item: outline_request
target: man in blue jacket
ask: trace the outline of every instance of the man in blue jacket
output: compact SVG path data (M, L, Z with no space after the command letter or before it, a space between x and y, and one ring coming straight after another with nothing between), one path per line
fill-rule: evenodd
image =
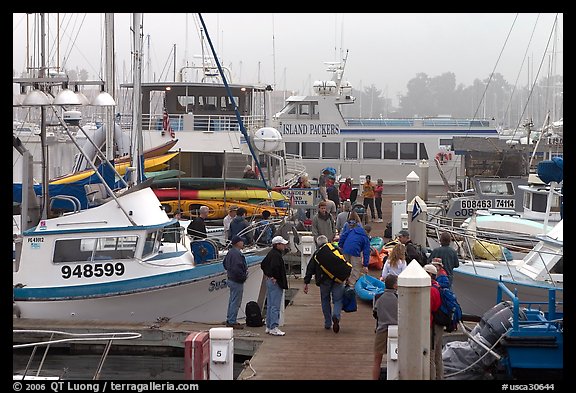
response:
M359 223L358 215L353 211L348 221L345 225L343 232L340 236L338 246L343 250L344 256L348 262L350 262L352 266L352 271L350 276L348 279L348 285L353 286L362 273L367 275L370 255L370 239L364 229Z
M245 258L241 251L244 246L243 239L237 235L232 238L232 246L224 258L223 263L224 267L227 272L227 285L230 290L229 302L227 311L226 326L236 329L243 329L243 325L237 322L237 316L242 300L244 283L248 276L248 270Z

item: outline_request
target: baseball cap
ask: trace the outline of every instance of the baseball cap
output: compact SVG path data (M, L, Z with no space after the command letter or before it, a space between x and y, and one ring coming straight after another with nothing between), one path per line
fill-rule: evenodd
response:
M229 207L229 211L234 211L238 210L238 206L236 205L232 205Z
M404 236L408 237L410 236L408 231L406 230L401 230L400 232L399 230L398 236Z
M436 267L431 264L428 264L424 265L424 270L428 273L434 274L435 275L437 274L437 270Z
M434 265L438 265L443 266L442 259L440 258L433 258L431 263Z
M288 244L288 241L286 240L281 236L275 236L272 240L272 244Z
M245 241L239 236L234 236L231 240L231 244L235 244L239 242L240 241Z

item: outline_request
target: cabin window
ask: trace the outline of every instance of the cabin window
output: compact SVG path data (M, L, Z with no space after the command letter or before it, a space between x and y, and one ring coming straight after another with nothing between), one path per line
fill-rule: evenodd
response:
M160 246L160 242L161 236L159 236L159 232L157 231L153 231L155 232L149 232L147 235L144 245L142 256L144 258L154 253L158 252Z
M326 143L322 143L322 158L327 159L340 159L340 143L334 142L324 142Z
M524 206L534 212L545 213L547 205L548 199L548 195L529 192L524 192ZM561 203L560 196L554 194L552 198L552 203L550 208L550 212L559 212Z
M410 159L414 160L418 158L417 153L417 143L401 143L400 146L400 159Z
M313 158L318 159L320 156L320 143L316 142L302 142L302 158Z
M442 139L442 137L439 141L439 147L441 150L452 151L453 149L453 140L451 139Z
M192 112L194 108L195 102L195 96L178 96L177 98L179 106L185 109L186 112Z
M358 142L346 142L345 147L345 159L350 160L357 160L358 158Z
M318 114L318 110L317 106L318 107L317 103L311 103L310 107L311 111L310 115L318 115L319 113Z
M300 155L299 146L299 142L285 142L285 150L286 154L290 154L299 156Z
M93 261L102 260L129 259L134 257L138 236L122 236L120 237L92 238L84 239L63 239L55 241L53 263L63 263Z
M424 143L420 143L419 145L420 149L420 159L424 159L428 160L429 158L426 148Z
M288 108L287 113L288 114L290 114L295 115L296 113L296 105L292 105Z
M310 107L309 103L304 103L299 105L299 113L300 115L309 116L310 114Z
M363 158L366 159L381 159L382 155L382 144L379 142L364 142L363 145Z
M497 181L480 181L480 190L482 194L505 195L513 196L515 194L513 185L511 182Z
M384 159L398 159L398 144L396 143L384 143Z

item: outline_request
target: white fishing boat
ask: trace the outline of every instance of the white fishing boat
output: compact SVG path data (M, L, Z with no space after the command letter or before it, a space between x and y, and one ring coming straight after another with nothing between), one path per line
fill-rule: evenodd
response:
M168 321L220 322L224 320L228 304L227 275L222 263L223 254L211 240L200 240L189 245L198 251L192 252L182 232L173 242L162 240L168 226L176 223L176 219L170 219L149 185L151 181L141 182L138 175L142 172L138 141L135 139L134 184L117 191L112 189L98 173L107 198L99 205L89 209L77 209L55 217L49 214L49 202L45 200L39 209L34 202L30 171L24 168L21 234L14 236L15 251L13 261L13 307L15 315L24 318L66 319L114 321ZM260 265L266 248L261 253L247 251L245 255L249 274L244 286L242 309L248 301L258 299L263 277ZM133 32L138 38L141 25L135 13ZM134 72L135 86L140 72L139 64ZM23 159L24 165L31 165L31 158ZM46 173L41 184L48 185ZM142 134L135 132L135 137L140 138ZM62 127L67 128L66 122L62 122Z
M504 239L498 243L493 242L487 243L479 242L474 233L469 233L461 228L437 228L441 231L447 231L452 233L458 238L465 238L461 243L463 249L467 250L469 256L460 259L460 265L453 270L453 288L458 297L463 313L472 315L481 316L494 305L495 299L494 294L499 282L503 282L510 288L518 291L518 296L530 301L548 302L548 289L556 289L556 302L563 303L563 221L561 220L548 233L535 236L539 241L533 248L522 253L515 253L522 259L508 259L502 248L512 245ZM483 247L486 254L500 254L491 260L475 258L473 251L474 247ZM557 307L562 312L562 304Z
M455 185L461 158L454 153L451 140L456 136L472 135L489 138L498 138L498 131L491 120L477 119L459 119L447 117L409 118L347 119L342 115L342 106L355 104L355 98L351 96L352 86L343 80L345 62L328 63L328 71L333 74L331 80L314 82L314 95L289 97L283 109L272 117L271 125L282 134L286 153L302 157L302 161L311 178L319 176L323 168L333 167L342 178L351 177L357 182L369 173L373 179L380 177L384 180L384 193L399 194L404 190L406 177L413 171L418 173L420 164L424 159L430 162L428 180L431 192L444 191L445 182L439 170L432 163L435 158L439 161L447 181Z

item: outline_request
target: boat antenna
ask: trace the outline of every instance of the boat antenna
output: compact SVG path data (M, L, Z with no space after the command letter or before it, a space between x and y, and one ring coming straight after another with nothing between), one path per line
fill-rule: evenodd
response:
M246 141L254 161L256 164L265 187L267 190L269 189L265 179L264 174L260 165L257 155L254 150L251 143L240 114L238 108L228 84L224 73L217 56L201 13L198 14L212 52L213 56L226 89L229 98L233 105L237 120L241 131Z

